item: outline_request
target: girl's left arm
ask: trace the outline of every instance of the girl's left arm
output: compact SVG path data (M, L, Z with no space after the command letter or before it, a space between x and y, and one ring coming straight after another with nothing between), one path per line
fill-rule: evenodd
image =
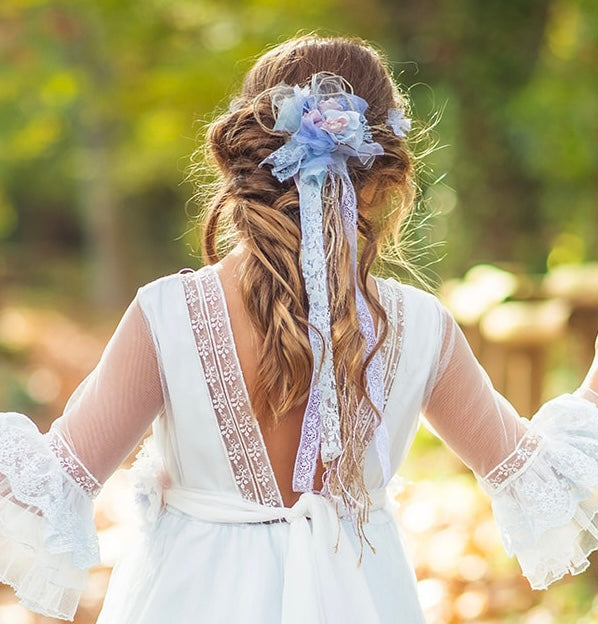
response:
M575 393L563 395L544 404L531 420L520 417L510 403L494 389L488 377L472 353L462 332L449 312L438 304L441 328L437 361L429 381L425 416L435 430L475 473L482 486L491 497L493 510L507 551L518 558L523 571L533 588L544 588L567 573L579 573L588 566L588 554L598 548L598 357L597 355L585 381Z

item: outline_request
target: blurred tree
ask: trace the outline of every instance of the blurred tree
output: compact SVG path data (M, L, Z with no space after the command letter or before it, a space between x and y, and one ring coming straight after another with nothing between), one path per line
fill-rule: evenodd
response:
M24 256L43 277L59 257L87 257L86 274L96 301L111 303L129 297L132 285L184 264L195 239L190 235L175 243L185 229L184 201L192 194L189 185L181 185L195 138L210 112L231 93L251 61L264 47L304 29L333 25L334 33L353 33L378 42L389 52L400 79L410 88L419 114L425 116L430 92L435 94L434 108L448 102L438 133L450 147L426 159L441 173L448 172L447 185L428 188L430 180L423 179L422 188L432 206L451 213L437 220L437 237L450 226L449 253L443 272L462 272L471 262L516 259L532 270L543 270L549 251L554 264L560 258L595 259L598 248L598 227L594 218L598 156L595 144L597 93L592 79L598 43L598 11L593 0L515 0L511 2L464 0L408 3L391 0L326 0L316 3L224 0L148 0L142 4L129 0L3 0L0 13L0 241L13 266ZM562 241L574 242L566 250Z
M3 142L0 148L0 233L6 240L41 245L45 253L60 246L75 246L87 251L94 300L110 305L123 301L130 286L171 264L174 269L181 261L175 252L163 253L161 267L137 268L148 256L143 239L168 244L183 231L183 198L190 195L189 188L179 189L186 165L186 158L195 145L191 135L196 119L203 120L246 69L237 59L251 57L267 44L294 33L298 23L307 28L322 25L341 3L328 0L311 5L276 6L266 1L217 3L213 1L153 0L146 2L98 0L82 4L74 0L6 0L0 8L0 115ZM363 7L352 17L365 23L373 21ZM336 22L341 25L343 18L338 11Z
M515 0L511 2L466 0L433 2L426 0L415 3L404 3L398 11L394 2L386 2L392 30L397 34L392 43L393 57L417 60L420 74L404 73L404 79L412 84L422 78L447 99L448 123L442 126L443 143L447 136L452 154L450 183L454 184L458 197L457 208L450 217L452 241L448 240L453 269L460 272L477 261L518 260L527 270L540 271L546 269L546 259L562 227L586 228L586 235L595 242L598 232L591 214L596 194L595 177L598 155L594 142L587 139L598 130L596 115L589 113L598 106L596 89L592 76L598 45L598 11L595 3L583 0ZM428 95L415 88L416 100Z

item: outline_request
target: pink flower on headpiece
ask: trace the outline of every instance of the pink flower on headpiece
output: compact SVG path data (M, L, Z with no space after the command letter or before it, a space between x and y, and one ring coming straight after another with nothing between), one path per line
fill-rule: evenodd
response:
M342 134L350 123L347 117L340 114L337 118L329 118L323 123L321 127L331 133L336 134Z
M329 110L324 113L324 122L320 127L334 137L335 142L358 149L363 144L364 130L364 126L361 121L360 114L356 111L345 111Z

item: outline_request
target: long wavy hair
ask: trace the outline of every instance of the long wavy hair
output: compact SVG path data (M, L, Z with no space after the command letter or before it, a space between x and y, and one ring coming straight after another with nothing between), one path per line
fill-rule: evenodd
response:
M329 72L340 76L370 105L365 113L374 139L385 149L368 170L348 162L349 171L358 199L359 260L357 281L381 329L375 351L379 350L389 330L385 311L367 287L368 274L377 257L381 238L387 225L395 232L414 201L414 161L404 141L385 124L389 108L402 108L408 112L408 103L395 84L385 61L368 43L353 39L310 35L290 39L261 56L245 77L240 95L233 100L229 110L214 120L208 128L206 147L217 168L217 183L203 219L203 251L207 264L218 262L222 241L243 242L250 253L240 272L240 285L245 308L263 344L258 357L257 383L249 390L253 411L273 426L308 398L314 363L308 337L308 307L299 259L301 235L298 192L292 180L280 183L273 177L269 168L258 165L285 142L285 135L267 130L275 123L269 91L281 83L304 86L315 72ZM338 391L342 440L345 453L326 467L325 482L330 495L357 512L360 528L368 517L369 499L364 480L365 453L372 433L372 422L358 415L361 398L376 412L367 391L365 372L373 353L365 361L366 344L359 330L349 249L338 204L339 199L328 185L324 191L324 225L330 299L334 365ZM384 223L392 203L392 222Z

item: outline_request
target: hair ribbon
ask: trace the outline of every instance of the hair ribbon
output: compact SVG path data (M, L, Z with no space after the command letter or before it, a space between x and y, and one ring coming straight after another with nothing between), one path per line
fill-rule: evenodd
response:
M313 74L310 86L300 87L281 84L272 91L272 103L277 117L273 130L289 133L288 141L259 164L272 164L272 173L280 182L293 178L299 193L301 231L301 265L308 301L309 340L314 360L314 368L293 477L293 489L299 492L312 491L319 450L323 462L330 462L342 455L343 449L341 438L338 400L332 352L331 319L323 228L323 208L322 195L327 178L333 192L339 191L342 222L349 243L353 274L355 281L356 307L360 329L366 343L366 357L376 345L375 326L364 296L357 284L357 197L346 166L349 158L357 159L363 167L370 167L375 157L384 154L381 144L374 142L364 114L368 106L366 100L346 91L347 82L339 76L327 73ZM373 433L385 484L390 480L389 435L382 417L384 405L384 374L381 354L379 350L371 360L366 371L367 392L380 417ZM398 136L400 131L408 130L409 121L396 109L391 109L387 122ZM335 189L335 176L340 182L340 189Z

